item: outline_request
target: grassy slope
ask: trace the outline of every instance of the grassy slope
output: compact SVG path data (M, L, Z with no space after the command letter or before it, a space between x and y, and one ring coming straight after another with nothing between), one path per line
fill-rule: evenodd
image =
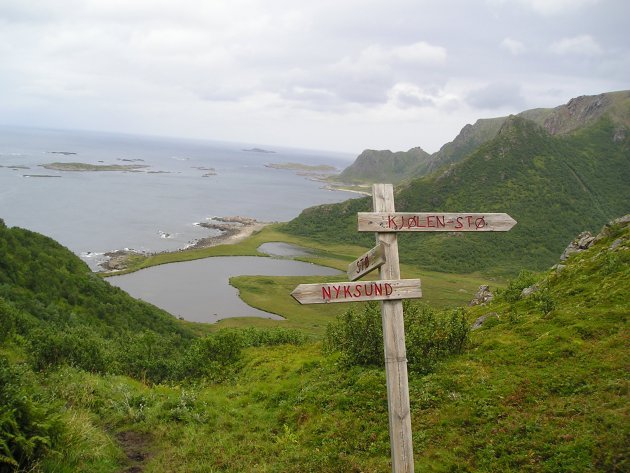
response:
M495 311L500 317L474 332L467 352L444 361L435 372L426 376L410 375L410 387L416 471L555 472L627 471L630 466L627 447L630 440L628 417L628 295L630 291L630 229L626 228L621 246L609 251L611 243L620 237L619 229L589 251L573 257L562 273L544 272L539 295L507 302L509 293L490 305L469 310L470 321L482 314ZM120 377L99 377L67 368L51 374L46 381L53 396L64 398L72 415L84 420L95 432L89 436L94 449L86 453L87 460L106 450L100 432L105 424L118 431L131 429L150 439L145 472L305 472L380 472L389 470L389 456L385 380L382 368L339 368L334 357L322 357L318 346L249 349L242 360L242 370L230 383L211 386L148 386ZM75 471L112 471L105 468Z
M396 209L402 211L507 212L520 223L508 233L454 236L450 234L401 234L399 240L401 255L406 262L430 269L440 269L453 272L492 271L515 274L522 267L541 269L549 265L577 233L586 229L595 230L611 218L628 212L630 171L630 141L613 142L616 126L604 117L592 126L570 136L553 137L532 122L518 117L510 117L496 138L478 148L476 152L446 172L415 180L399 189L396 195ZM356 232L356 212L371 210L371 201L366 198L306 209L300 216L287 224L283 229L290 234L305 236L319 242L329 241L368 245L372 236Z
M626 471L630 467L627 451L630 436L628 419L628 296L630 292L630 229L616 229L590 251L575 256L561 274L545 273L541 292L527 299L506 296L519 293L508 286L507 295L490 306L470 309L468 319L493 311L500 317L474 333L468 350L441 363L435 372L426 376L410 375L410 386L417 471L547 471L551 472ZM22 363L28 356L27 332L6 341L2 332L0 354L20 371L23 393L39 408L51 411L45 421L63 423L55 444L61 448L44 457L37 466L40 471L73 472L115 472L127 461L121 438L139 438L130 455L144 458L143 471L220 472L253 471L268 472L381 472L390 469L384 373L381 368L340 368L334 358L321 355L319 344L247 349L225 382L151 385L123 376L91 373L68 366L37 372ZM83 323L106 336L126 327L117 310L135 303L90 274L86 267L61 246L38 234L0 226L2 258L2 322L17 310L43 320L41 316L72 316L63 323ZM138 303L141 317L130 322L151 331L155 319L159 330L169 331L161 314ZM357 249L337 247L336 258L347 259Z

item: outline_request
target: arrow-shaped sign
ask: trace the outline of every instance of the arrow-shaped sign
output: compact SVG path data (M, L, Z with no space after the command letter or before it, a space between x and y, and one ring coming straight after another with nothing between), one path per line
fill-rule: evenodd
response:
M422 294L419 279L407 279L403 280L386 280L359 282L342 282L307 284L299 284L291 294L300 304L336 303L365 301L372 300L391 300L413 298L421 298Z
M506 213L423 213L383 212L359 212L358 217L358 231L383 232L419 231L426 232L473 232L496 231L509 231L517 222Z
M384 243L380 243L378 245L362 255L353 262L349 264L347 272L350 281L354 281L361 278L364 275L381 266L385 263L385 250Z

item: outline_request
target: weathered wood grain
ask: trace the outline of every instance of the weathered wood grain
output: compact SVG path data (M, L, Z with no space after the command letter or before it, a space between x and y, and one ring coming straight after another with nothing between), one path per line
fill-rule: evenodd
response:
M431 213L408 213L398 212L377 211L373 212L358 212L358 231L363 232L371 231L378 232L475 232L500 231L509 231L517 222L506 213L441 213L437 212Z
M381 307L388 402L390 444L393 473L414 473L414 464L406 352L402 300L390 300L381 302ZM400 278L399 256L396 233L383 233L380 229L376 235L376 241L385 245L385 256L386 262L379 269L381 278L394 280ZM391 213L395 212L393 188L392 184L373 184L373 208L375 212L382 212Z
M358 282L343 282L304 284L298 285L291 294L300 304L311 304L357 302L376 300L390 300L422 297L420 279L405 279L403 280L385 280Z
M385 263L385 248L383 243L379 243L378 245L362 255L353 262L348 265L347 273L350 281L354 281L361 278L363 276L378 268Z

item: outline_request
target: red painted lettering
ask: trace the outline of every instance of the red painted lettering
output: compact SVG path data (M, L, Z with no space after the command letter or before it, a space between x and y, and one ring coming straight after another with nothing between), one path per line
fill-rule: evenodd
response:
M441 216L436 216L437 222L437 226L438 228L442 227L442 228L446 226L445 222L445 218L444 216L440 217ZM441 217L441 221L440 219Z
M359 273L363 270L367 269L369 266L369 256L366 255L366 256L358 261L357 266L357 273Z
M390 283L385 283L385 295L388 296L392 294L393 290L393 289Z
M486 224L485 221L484 217L481 217L476 219L475 224L476 228L479 229L485 227Z
M374 288L374 295L382 295L382 288L381 284L373 284Z
M351 292L351 288L348 286L343 286L343 290L344 298L352 297Z
M326 286L322 286L322 299L326 299L330 300L331 298L331 288Z
M388 228L398 229L398 226L395 221L395 217L396 216L388 215Z
M473 224L472 221L473 223L473 216L468 216L467 215L466 220L467 218L468 228L471 228Z
M359 285L358 284L355 288L354 293L354 297L361 297L361 286Z
M373 292L373 284L368 285L370 286L365 285L365 295L368 296L372 296ZM369 294L368 291L368 286L369 288Z
M432 228L436 227L432 219L436 218L433 216L427 216L427 226Z
M339 297L340 292L341 288L340 286L332 286L332 287L335 292L335 298L338 299Z
M463 226L462 217L457 217L455 227L455 229L459 229L463 228Z

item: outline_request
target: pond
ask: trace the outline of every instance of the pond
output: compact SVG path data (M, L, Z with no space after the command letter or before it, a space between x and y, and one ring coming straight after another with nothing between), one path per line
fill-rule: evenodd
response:
M213 257L187 262L183 262L157 266L126 275L109 277L107 281L124 290L134 297L151 303L167 311L177 317L190 321L212 323L224 318L241 317L259 317L275 319L282 319L282 317L256 309L246 304L239 298L237 289L229 285L229 277L247 275L274 276L309 276L314 275L325 276L341 274L338 270L313 264L286 259L246 256L234 256L232 257Z
M282 242L268 242L261 245L257 248L258 251L272 256L285 257L292 257L313 255L313 251L303 247L288 243Z

